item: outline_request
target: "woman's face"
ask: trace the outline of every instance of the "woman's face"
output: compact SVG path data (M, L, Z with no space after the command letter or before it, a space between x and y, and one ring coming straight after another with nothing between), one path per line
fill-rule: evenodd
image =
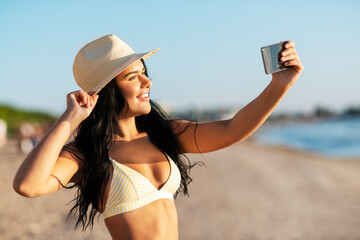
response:
M141 115L149 113L151 109L149 95L149 90L151 86L151 82L145 74L145 68L141 60L139 60L127 68L116 77L116 81L118 85L126 99L128 103L129 107L128 111L123 113L122 116L127 117L132 117Z

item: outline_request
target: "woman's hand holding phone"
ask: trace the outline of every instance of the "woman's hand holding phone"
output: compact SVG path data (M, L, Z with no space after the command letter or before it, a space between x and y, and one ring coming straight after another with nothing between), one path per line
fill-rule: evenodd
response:
M280 60L286 69L278 72L272 73L272 77L274 82L277 84L281 84L282 87L289 88L296 82L302 72L304 68L304 67L299 58L296 51L295 47L295 43L292 41L287 41L284 45L284 49L280 54Z

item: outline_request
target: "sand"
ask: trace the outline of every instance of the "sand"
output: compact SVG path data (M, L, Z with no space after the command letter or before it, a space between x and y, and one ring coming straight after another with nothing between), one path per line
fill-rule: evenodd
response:
M190 240L195 239L312 239L360 239L360 159L350 160L333 159L307 154L284 148L259 146L250 141L246 141L216 152L199 155L188 155L192 161L203 161L207 166L194 168L191 175L194 181L190 186L190 197L179 196L176 201L179 218L179 229L180 239ZM17 152L15 144L11 142L4 148L0 149L0 239L111 239L101 217L100 216L93 230L85 233L73 230L74 220L65 221L71 205L67 205L74 196L74 190L61 190L47 196L30 199L19 196L12 190L12 178L25 156Z

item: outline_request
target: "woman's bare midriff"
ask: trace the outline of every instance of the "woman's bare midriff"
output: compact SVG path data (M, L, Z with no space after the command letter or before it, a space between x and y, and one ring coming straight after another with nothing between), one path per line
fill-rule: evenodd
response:
M178 240L178 227L177 212L175 206L174 201L169 199L159 199L149 204L137 209L121 214L110 217L105 219L105 223L113 240L148 240Z

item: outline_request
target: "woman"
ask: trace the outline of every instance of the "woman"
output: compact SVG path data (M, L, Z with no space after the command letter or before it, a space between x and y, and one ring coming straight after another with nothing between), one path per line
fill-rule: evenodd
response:
M178 156L184 153L205 153L227 147L248 137L264 122L287 91L297 80L304 68L295 51L294 43L290 41L285 43L285 48L281 54L286 70L273 74L273 79L264 91L253 101L241 110L231 119L200 124L183 120L169 120L164 112L149 99L149 91L152 84L147 75L144 60L159 49L137 55L129 46L114 35L107 35L84 46L77 55L74 62L74 75L76 81L82 90L67 94L67 108L54 126L26 158L20 167L14 179L14 189L20 194L27 197L35 197L56 191L70 182L75 183L78 188L76 203L69 214L79 213L77 224L85 229L93 224L94 217L98 211L104 216L106 225L113 239L178 239L177 213L172 196L180 192L187 194L187 186L191 179L188 175L191 165ZM65 144L74 131L75 138L71 143Z

